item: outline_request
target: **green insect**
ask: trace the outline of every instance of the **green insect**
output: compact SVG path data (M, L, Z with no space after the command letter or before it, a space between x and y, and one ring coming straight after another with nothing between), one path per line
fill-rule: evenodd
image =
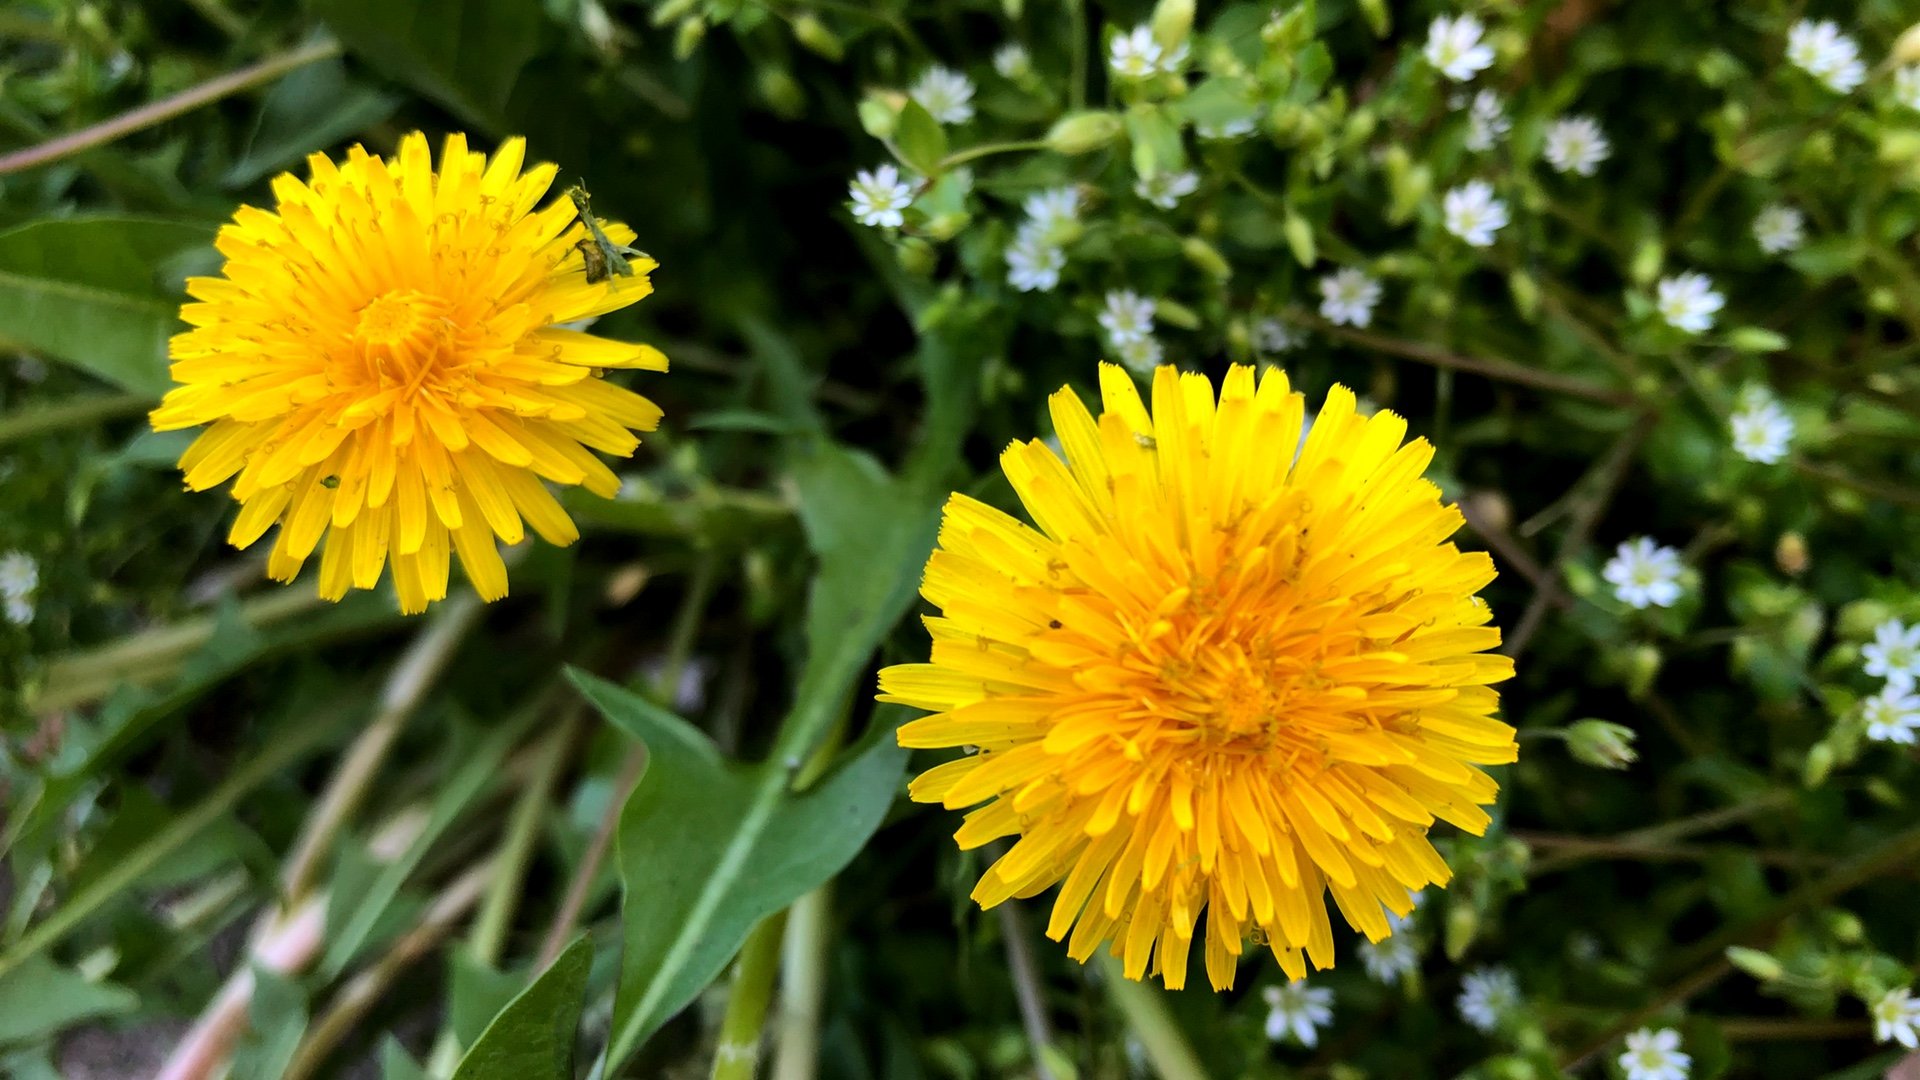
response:
M589 232L589 238L581 240L575 245L582 253L587 283L596 284L616 275L624 277L633 276L634 271L627 257L647 258L645 253L630 247L612 242L590 210L590 196L583 184L577 184L567 192L576 207L580 219Z

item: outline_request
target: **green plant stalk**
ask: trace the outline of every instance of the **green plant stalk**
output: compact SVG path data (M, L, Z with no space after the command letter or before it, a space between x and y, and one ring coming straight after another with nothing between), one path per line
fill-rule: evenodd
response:
M0 978L55 943L127 887L185 847L197 834L227 814L251 790L324 744L353 710L339 705L316 716L269 744L261 753L237 769L208 796L119 861L44 920L30 928L11 950L0 956Z
M1005 153L1042 150L1047 148L1046 140L1018 140L984 144L951 154L939 163L939 168L942 172L962 164L988 156Z
M727 1009L720 1031L711 1074L712 1080L752 1080L756 1074L767 1010L772 997L773 982L780 966L782 938L788 915L784 910L764 919L755 927L742 947L737 961Z
M788 911L781 969L780 1007L776 1021L776 1041L771 1080L815 1080L819 1054L819 1034L824 1008L828 945L832 907L832 881L803 896Z
M0 446L50 433L138 414L152 407L157 402L147 395L130 393L88 395L72 398L48 407L17 410L0 418Z
M1162 1080L1207 1080L1207 1072L1192 1047L1161 999L1161 993L1149 985L1125 978L1120 962L1103 950L1099 955L1103 980L1114 1003L1145 1050L1148 1060Z

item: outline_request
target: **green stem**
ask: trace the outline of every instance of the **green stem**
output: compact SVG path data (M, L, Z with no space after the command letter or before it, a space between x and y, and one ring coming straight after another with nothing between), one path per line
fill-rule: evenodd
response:
M736 964L727 1010L721 1027L711 1075L712 1080L753 1080L757 1069L765 1017L772 995L773 981L779 969L782 937L788 915L783 911L767 917L756 926L742 947Z
M569 711L538 748L532 781L521 791L512 810L495 865L495 873L477 916L469 939L473 957L488 966L496 965L520 900L525 874L539 835L539 824L580 723L577 706Z
M65 904L33 927L0 959L0 979L57 942L116 895L179 852L203 830L229 813L241 798L285 768L319 748L353 712L344 703L281 732L258 755L241 766L204 799L163 828L149 840L115 862L101 876L69 898Z
M250 66L213 79L166 98L139 107L108 120L34 146L0 156L0 176L42 166L119 139L127 135L164 122L235 93L268 83L301 67L342 55L342 46L328 38L275 56Z
M1043 150L1048 146L1045 140L1017 140L984 144L953 153L939 163L939 170L943 172L959 165L988 156L1003 153Z
M1088 70L1086 0L1069 0L1068 5L1071 23L1070 38L1071 73L1069 85L1069 99L1072 110L1084 109L1087 101Z
M830 881L803 896L789 909L781 969L782 980L772 1080L815 1080L819 1055L819 1035L824 1009L828 945L832 907L832 885Z
M1103 978L1111 997L1144 1049L1149 1061L1162 1080L1207 1080L1208 1074L1191 1045L1164 1004L1161 993L1149 985L1126 978L1118 960L1104 950L1099 957Z
M142 394L107 394L76 397L51 406L19 410L0 417L0 446L49 433L138 414L145 411L155 403L153 398Z

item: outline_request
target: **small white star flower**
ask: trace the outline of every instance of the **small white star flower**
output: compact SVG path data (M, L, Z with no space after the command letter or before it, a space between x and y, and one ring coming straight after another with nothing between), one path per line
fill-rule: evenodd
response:
M851 208L859 224L876 227L900 227L904 221L903 212L912 202L912 188L893 165L887 164L870 171L860 171L850 185Z
M940 124L960 124L971 120L974 115L972 102L976 87L964 74L943 66L935 66L925 71L909 90L909 96L923 107Z
M1860 653L1865 661L1864 673L1869 676L1884 678L1905 688L1912 688L1920 674L1920 623L1910 628L1898 619L1884 621L1876 627L1874 641L1863 646Z
M1418 968L1420 963L1420 948L1412 930L1414 920L1412 914L1402 916L1388 912L1387 917L1392 933L1377 943L1363 940L1357 948L1364 968L1372 979L1387 985L1394 985L1406 974Z
M1611 153L1611 143L1596 120L1590 116L1578 115L1556 119L1547 129L1544 140L1544 156L1556 171L1590 178Z
M33 598L39 587L39 571L37 563L30 555L16 550L0 556L0 600L4 601L5 617L11 622L22 626L32 623L35 613Z
M1443 198L1444 223L1447 231L1474 248L1491 246L1495 233L1510 221L1506 204L1495 196L1492 186L1484 180L1474 180L1448 191Z
M1738 454L1747 460L1765 464L1775 464L1784 457L1795 432L1794 422L1776 402L1764 398L1751 401L1729 418L1733 447Z
M1791 206L1776 203L1766 207L1755 217L1752 227L1753 236L1762 250L1769 254L1778 254L1796 249L1803 244L1805 237L1805 218L1801 211Z
M1106 293L1104 308L1098 317L1099 324L1105 329L1110 344L1117 347L1149 337L1154 326L1155 302L1149 298L1144 298L1129 290L1116 290Z
M1253 325L1253 344L1256 351L1269 355L1289 352L1303 344L1305 340L1304 334L1278 317L1265 317Z
M1126 79L1144 79L1156 73L1162 56L1161 47L1154 38L1151 27L1143 24L1124 34L1117 34L1111 42L1109 62L1114 74Z
M1652 606L1671 607L1683 593L1678 582L1682 569L1679 552L1643 536L1619 545L1613 558L1603 567L1602 576L1614 589L1614 595L1620 601L1638 610Z
M1001 76L1010 80L1019 80L1032 73L1031 57L1027 50L1020 43L1009 43L1002 46L993 53L992 62L995 69Z
M1657 308L1662 319L1672 326L1688 333L1697 334L1712 328L1715 314L1724 307L1724 297L1714 289L1711 278L1697 272L1687 272L1661 279L1657 284Z
M1498 95L1490 90L1482 89L1475 94L1468 109L1468 131L1465 141L1466 149L1476 152L1484 152L1492 149L1511 129L1511 122Z
M1455 1003L1464 1021L1482 1032L1490 1032L1498 1028L1506 1016L1520 1005L1520 993L1517 981L1511 971L1503 967L1487 968L1483 967L1467 975L1462 981L1462 988Z
M1874 1024L1875 1040L1881 1042L1896 1042L1909 1049L1920 1049L1920 1000L1913 999L1908 988L1900 988L1886 992L1870 1009Z
M1874 741L1913 745L1920 739L1920 697L1914 694L1910 686L1889 682L1880 691L1863 702L1862 715L1867 727L1867 737Z
M1162 54L1156 66L1159 72L1169 74L1176 74L1183 69L1189 57L1190 50L1187 41L1183 41L1171 50L1162 49Z
M1197 190L1200 181L1197 175L1189 170L1173 173L1161 172L1148 179L1137 180L1134 188L1135 194L1161 209L1174 209L1181 199Z
M6 599L3 604L7 620L17 625L25 626L33 621L35 614L33 602L29 599Z
M1322 297L1320 308L1321 315L1337 325L1368 326L1371 321L1373 309L1382 297L1382 286L1378 281L1358 269L1347 267L1322 277L1318 284Z
M1688 1080L1692 1057L1680 1050L1681 1041L1679 1033L1672 1029L1653 1030L1649 1028L1643 1028L1626 1036L1626 1052L1619 1057L1618 1061L1628 1080Z
M1893 97L1897 103L1910 110L1920 110L1920 66L1908 65L1897 69L1893 75Z
M1492 65L1495 57L1492 48L1482 42L1484 29L1479 20L1469 14L1454 18L1440 16L1432 22L1424 51L1426 60L1450 80L1465 82Z
M1027 196L1022 205L1028 223L1042 234L1052 236L1064 225L1077 221L1080 208L1079 195L1074 187L1062 186L1034 193Z
M1116 351L1122 365L1140 374L1150 374L1164 359L1164 348L1156 338L1149 336L1132 340L1115 346Z
M1005 251L1009 284L1021 291L1049 291L1056 287L1066 262L1064 250L1048 241L1045 232L1029 221L1017 231L1014 242Z
M1216 141L1237 140L1252 134L1257 125L1257 119L1253 116L1245 116L1223 121L1207 121L1197 122L1194 129L1195 135L1202 140Z
M1790 27L1786 55L1788 60L1837 93L1849 93L1865 80L1866 68L1860 57L1858 44L1831 21L1803 20Z
M1309 987L1302 981L1266 987L1262 993L1270 1009L1265 1024L1266 1036L1273 1041L1289 1040L1310 1048L1317 1044L1318 1029L1332 1023L1333 991L1320 987Z

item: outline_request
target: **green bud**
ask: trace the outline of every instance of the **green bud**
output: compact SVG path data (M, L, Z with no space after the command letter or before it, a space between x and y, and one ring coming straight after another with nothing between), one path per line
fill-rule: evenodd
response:
M1626 689L1631 698L1638 699L1644 697L1651 687L1663 663L1663 656L1658 648L1650 644L1642 644L1635 647L1629 654L1625 679Z
M934 240L943 242L952 239L972 221L970 215L964 212L950 212L935 215L926 222L925 231Z
M1274 52L1289 56L1310 39L1313 31L1311 14L1308 3L1300 3L1287 10L1268 19L1261 31L1262 40Z
M1870 599L1863 599L1850 602L1841 607L1836 619L1835 632L1841 639L1862 641L1872 638L1875 630L1879 625L1896 616L1896 612L1886 602Z
M1508 284L1516 310L1524 319L1531 321L1537 316L1541 295L1541 290L1536 278L1524 271L1516 270L1509 275Z
M1228 323L1226 331L1226 350L1230 359L1236 362L1245 362L1253 356L1251 332L1246 319L1238 316Z
M1177 302L1164 299L1156 299L1154 313L1157 320L1181 329L1190 330L1198 329L1201 324L1200 316L1190 308Z
M1889 52L1888 63L1895 65L1903 65L1920 64L1920 22L1908 28L1897 38Z
M1197 237L1189 237L1182 241L1182 253L1190 263L1203 272L1215 278L1223 281L1231 277L1232 269L1224 257L1212 245Z
M1726 957L1735 967L1751 976L1764 982L1769 982L1781 978L1785 973L1784 965L1777 959L1766 952L1741 946L1733 946L1726 949Z
M1444 923L1443 934L1444 952L1449 959L1457 962L1463 957L1477 935L1479 915L1469 902L1456 902L1450 906Z
M1110 144L1123 130L1123 119L1114 113L1098 111L1086 111L1067 115L1055 123L1048 132L1045 140L1048 148L1057 153L1072 156L1091 152Z
M844 44L817 16L810 12L803 12L794 18L791 25L794 37L805 48L831 61L837 62L844 57Z
M1834 748L1828 743L1824 741L1811 747L1803 764L1803 785L1808 788L1816 788L1822 786L1830 774L1836 762Z
M659 27L675 22L692 12L701 0L666 0L655 8L651 16L652 25Z
M1390 14L1384 0L1359 0L1359 7L1374 37L1383 38L1389 33L1391 26Z
M1645 287L1658 276L1664 257L1664 248L1658 237L1646 237L1637 245L1629 262L1628 273L1629 279L1636 284Z
M904 237L896 244L896 255L903 270L917 277L924 277L931 274L937 261L937 253L928 241L915 237Z
M1850 945L1858 944L1865 939L1865 929L1859 917L1850 911L1832 910L1825 914L1828 932L1840 943Z
M1363 106L1354 110L1348 117L1341 133L1342 145L1349 148L1364 145L1378 129L1378 118L1374 110L1370 107Z
M1755 326L1740 326L1728 332L1726 339L1728 346L1740 352L1755 353L1777 352L1786 349L1789 343L1784 336L1774 331Z
M1194 0L1159 0L1154 9L1150 23L1154 38L1163 50L1171 52L1185 43L1191 31L1194 20L1195 6Z
M884 100L870 96L861 101L857 110L863 128L871 137L881 140L890 139L894 133L897 121L897 110Z
M1426 165L1414 163L1411 156L1402 145L1394 145L1384 153L1382 162L1391 199L1385 217L1390 224L1399 225L1410 220L1431 189L1431 171Z
M707 28L706 20L696 14L681 21L676 31L673 48L673 54L677 60L684 61L694 53L704 38Z
M1304 218L1290 208L1286 212L1283 224L1283 234L1297 262L1303 267L1311 268L1317 260L1317 254L1314 236L1311 228Z
M1576 722L1565 728L1566 742L1569 753L1575 760L1593 767L1611 769L1624 769L1636 760L1637 754L1634 748L1636 733L1626 726L1597 719L1588 718Z
M1803 535L1796 531L1789 531L1779 536L1774 553L1776 565L1783 572L1793 577L1802 574L1809 568L1810 556L1806 540Z
M767 65L760 68L756 75L756 85L761 96L775 113L785 119L795 119L804 113L806 106L806 95L799 83L785 67Z

